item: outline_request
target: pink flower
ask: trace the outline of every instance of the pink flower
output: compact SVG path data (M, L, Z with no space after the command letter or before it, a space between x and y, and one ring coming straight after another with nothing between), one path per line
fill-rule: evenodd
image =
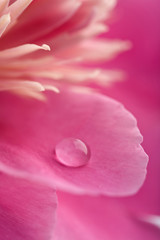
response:
M107 94L123 102L136 116L141 130L144 136L144 148L150 157L147 178L143 186L137 194L131 197L121 198L95 197L77 196L69 194L58 193L59 199L59 221L56 234L60 234L60 239L65 239L65 235L70 239L100 239L104 240L108 239L131 240L160 240L160 230L159 226L160 218L160 203L159 178L160 164L159 157L160 153L159 146L159 141L160 131L159 124L160 120L159 111L159 56L159 41L160 35L157 31L159 22L159 3L157 0L141 1L130 1L120 0L117 9L118 21L112 25L109 37L116 37L127 38L133 42L133 49L120 56L115 60L107 65L107 67L123 67L128 74L126 81L116 84L111 88L103 90ZM68 212L72 218L72 224L67 220ZM149 34L149 28L152 34Z
M101 94L85 91L85 89L66 84L63 80L78 83L85 80L91 80L95 78L100 81L106 79L110 80L118 74L96 68L91 65L112 57L129 46L127 42L119 41L105 41L96 36L106 30L104 21L116 2L107 0L91 1L67 0L43 1L26 1L22 0L10 1L5 0L0 3L1 16L0 21L1 43L0 60L0 107L1 111L0 126L1 131L0 140L0 151L1 155L0 166L1 178L0 192L1 196L0 203L1 210L0 225L0 234L2 239L15 240L37 240L60 239L82 239L84 225L79 224L80 217L75 221L74 214L77 208L74 201L73 209L70 210L67 194L78 194L72 198L81 200L80 194L92 195L91 202L97 201L95 196L101 194L111 196L127 196L136 193L143 184L146 173L147 156L141 147L142 137L138 129L135 118L119 103ZM87 226L86 240L97 239L96 231L101 229L97 227L92 233ZM83 210L91 222L94 217L90 213L94 209L84 206ZM57 204L56 193L60 202L60 206L57 216L57 224L54 231ZM43 51L37 53L39 49L48 50L53 48L53 56ZM7 91L36 98L23 98L12 94ZM76 236L69 228L76 223ZM102 231L100 239L106 239L106 232ZM97 203L96 206L96 215L99 219ZM38 101L37 98L45 99L47 101ZM54 90L47 91L42 94L43 90ZM60 94L56 94L60 88Z

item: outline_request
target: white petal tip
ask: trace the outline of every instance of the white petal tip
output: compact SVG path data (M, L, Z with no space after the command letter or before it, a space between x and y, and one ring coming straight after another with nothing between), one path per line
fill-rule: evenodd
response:
M43 47L41 48L47 51L50 51L51 50L49 46L50 45L44 44L40 47Z
M9 12L8 14L5 14L4 17L8 23L9 22L11 21L11 17Z
M50 85L44 85L45 90L50 90L55 92L56 93L60 93L60 91L57 87Z

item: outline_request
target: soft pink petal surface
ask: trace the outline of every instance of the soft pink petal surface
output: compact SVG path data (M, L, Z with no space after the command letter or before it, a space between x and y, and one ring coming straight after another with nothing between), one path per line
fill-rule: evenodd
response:
M147 156L140 145L142 138L136 125L136 121L132 115L124 109L122 105L115 101L109 98L99 94L79 93L78 92L62 90L61 94L56 94L52 92L48 92L46 102L40 102L32 100L24 100L12 95L1 94L1 123L0 127L1 131L0 141L1 145L1 164L5 164L7 167L19 172L26 172L31 177L37 177L42 180L52 184L56 184L57 187L66 191L97 194L102 193L110 195L122 195L131 194L137 191L143 183L146 172ZM54 152L57 144L65 138L74 138L79 139L84 142L89 149L91 157L88 163L84 166L76 168L68 167L61 165L55 158Z
M14 177L3 172L0 172L0 239L7 240L47 240L53 238L53 233L55 222L55 218L57 202L55 191L52 189L36 182L31 181Z
M125 206L121 205L119 201L115 199L104 197L98 197L76 196L70 194L66 194L58 192L59 205L58 210L58 216L56 225L55 230L55 240L64 240L68 239L73 240L95 240L99 239L104 240L113 240L117 239L122 240L159 240L160 233L160 229L139 220L133 213L128 211Z

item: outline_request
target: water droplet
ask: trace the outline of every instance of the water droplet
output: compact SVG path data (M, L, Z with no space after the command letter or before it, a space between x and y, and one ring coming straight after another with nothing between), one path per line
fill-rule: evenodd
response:
M72 138L68 138L64 139L56 145L55 150L56 160L62 164L69 167L79 167L87 164L89 160L90 156L90 153L88 148L85 143L78 139Z

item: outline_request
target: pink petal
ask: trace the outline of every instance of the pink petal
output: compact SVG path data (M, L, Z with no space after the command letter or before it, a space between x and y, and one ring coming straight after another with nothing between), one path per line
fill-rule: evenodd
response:
M160 150L159 146L160 140L160 115L159 111L160 107L160 88L159 55L160 32L158 30L158 26L160 19L160 2L157 0L139 1L133 1L119 0L119 11L123 13L117 22L113 25L109 34L113 37L121 36L122 39L126 38L132 41L133 45L133 49L127 53L112 62L112 67L119 66L124 68L128 75L127 81L116 85L105 93L125 104L127 108L135 115L137 119L144 138L143 146L150 159L148 168L146 181L138 194L130 198L121 199L121 202L130 209L143 215L143 214L160 215L160 193L159 189L160 175L160 160L159 162ZM141 13L146 12L143 19ZM148 34L148 29L150 29L150 34Z
M23 100L11 95L5 95L1 93L1 126L1 134L0 138L1 146L1 163L17 171L22 171L39 178L52 184L56 184L58 188L63 189L67 191L82 192L97 194L101 193L111 195L126 195L135 193L143 183L146 173L147 157L140 145L142 138L137 127L134 117L117 102L107 97L97 94L81 93L70 91L63 91L59 94L55 94L50 91L46 96L48 101L44 103L32 100ZM90 149L91 157L89 161L85 166L77 168L67 167L62 165L56 161L54 154L56 145L62 140L68 138L74 138L79 139L85 143Z
M61 64L57 65L59 66L56 66L54 70L50 68L47 70L43 71L38 71L38 69L31 71L26 71L27 75L36 76L40 78L46 78L56 80L61 80L74 84L82 84L83 81L94 83L93 82L106 86L108 84L112 83L116 80L122 80L124 74L120 71L117 71L103 70L99 68L94 68L96 69L90 68L84 68L77 66L69 66Z
M48 0L46 4L46 0L40 0L38 1L33 1L30 5L25 11L22 15L20 21L16 25L7 35L7 37L4 37L2 43L1 41L2 46L7 47L11 47L22 44L30 42L34 42L43 37L49 33L53 31L70 18L77 10L79 8L80 2L79 0ZM15 1L15 6L10 5L10 7L15 17L14 9L15 11L17 7L16 2L21 8L21 4L24 0ZM42 39L43 44L45 39ZM26 4L28 4L27 2L26 0Z
M55 222L55 213L57 204L56 195L54 190L41 184L27 180L14 177L4 174L2 171L0 174L0 234L0 238L4 240L46 240L50 239L53 235L53 229Z
M4 91L8 90L17 89L17 88L21 90L26 89L30 91L44 91L44 87L38 82L30 81L20 80L22 81L17 81L12 79L11 81L7 80L0 82L0 91Z
M57 52L56 57L59 57L63 59L72 58L80 58L84 61L91 63L93 62L97 62L109 60L113 58L118 54L123 51L128 50L130 43L128 42L121 41L117 40L111 41L107 41L95 39L93 40L87 40L78 44L76 44L71 47L67 45L66 46L66 47L62 49L62 51Z
M48 45L44 44L41 46L34 44L23 44L25 45L20 45L20 46L8 49L1 51L1 55L0 57L3 61L7 59L7 60L11 58L14 58L24 56L24 55L32 53L38 50L44 50L49 51L50 49Z
M30 4L33 0L17 0L15 1L7 8L6 12L11 14L12 21L15 21L22 13Z
M10 22L10 16L11 15L7 14L0 17L0 38L2 35L5 31Z
M128 109L130 109L138 119L139 125L140 128L144 137L144 141L143 146L149 156L150 159L147 173L147 177L145 182L141 190L136 195L131 198L123 199L119 200L126 206L130 209L141 214L145 213L152 214L160 214L160 193L159 189L160 175L159 176L160 168L160 163L159 159L160 153L159 145L160 137L159 139L160 133L160 129L159 125L160 119L159 108L160 110L159 101L155 98L151 98L149 93L144 94L143 89L137 88L133 88L132 83L135 79L131 79L131 84L123 82L121 88L118 86L111 89L110 94L114 97L118 99L122 102L126 103ZM152 81L152 77L148 78L146 75L146 86L148 81ZM154 87L149 90L152 92Z
M65 194L58 191L59 209L58 207L57 221L55 230L55 234L56 240L67 240L65 239L74 240L98 240L96 239L105 240L145 240L159 240L160 234L160 229L154 227L150 224L148 224L137 219L131 212L127 212L127 210L115 199L103 197L98 197L76 196L69 194Z
M1 15L7 6L8 8L9 0L1 0L0 5L0 13Z

